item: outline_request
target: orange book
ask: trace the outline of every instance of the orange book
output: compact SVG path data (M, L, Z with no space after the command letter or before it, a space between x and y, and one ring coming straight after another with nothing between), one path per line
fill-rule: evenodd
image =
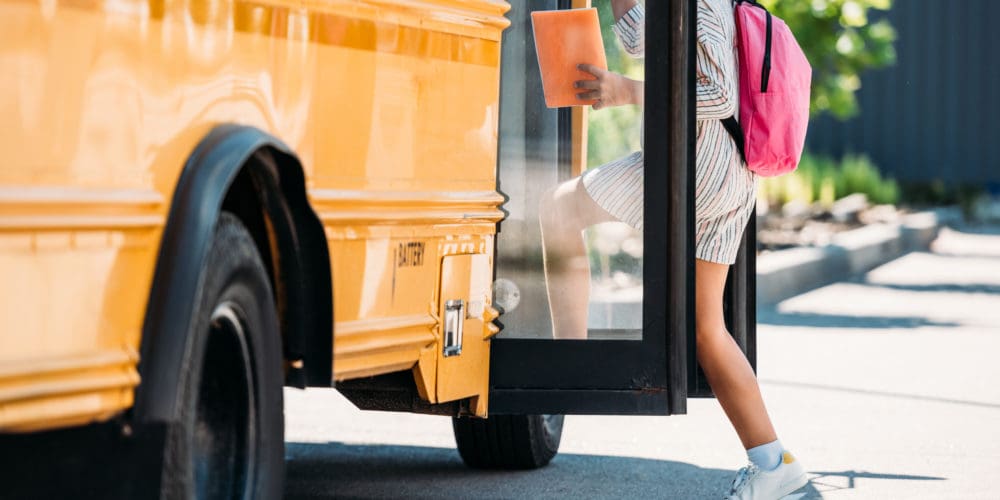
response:
M531 13L535 44L541 73L546 107L553 108L581 105L591 105L595 101L581 100L576 95L587 90L574 88L575 81L595 78L588 73L580 70L576 67L584 62L607 70L607 62L596 8L547 11L536 11Z

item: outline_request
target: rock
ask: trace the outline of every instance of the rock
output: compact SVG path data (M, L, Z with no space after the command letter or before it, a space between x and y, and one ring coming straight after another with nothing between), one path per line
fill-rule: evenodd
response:
M832 227L828 224L813 222L806 225L799 233L799 244L803 246L824 246L830 244L834 231Z
M807 218L810 214L810 206L802 201L796 200L791 200L783 205L782 210L782 214L784 217L795 218Z
M900 217L899 213L895 206L891 205L876 205L860 213L859 216L860 221L865 224L880 223L895 223L899 221Z
M859 215L861 211L868 207L868 203L867 196L862 193L855 193L835 201L831 209L831 214L834 220L840 222L855 222L859 220Z
M768 215L770 211L770 205L769 201L765 198L758 198L756 205L756 214L758 219L759 219Z
M614 222L600 224L593 227L592 233L591 245L598 250L599 253L606 255L614 255L620 252L622 243L631 236L634 230L631 227L623 223Z
M643 241L641 237L631 237L624 241L621 246L622 251L635 258L642 258L643 254Z

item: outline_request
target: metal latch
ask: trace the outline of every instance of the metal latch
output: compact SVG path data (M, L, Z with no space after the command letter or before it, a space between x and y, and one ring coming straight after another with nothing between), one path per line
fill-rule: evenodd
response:
M444 332L444 339L443 356L447 357L461 354L463 337L463 328L465 316L464 311L464 300L448 300L445 305Z

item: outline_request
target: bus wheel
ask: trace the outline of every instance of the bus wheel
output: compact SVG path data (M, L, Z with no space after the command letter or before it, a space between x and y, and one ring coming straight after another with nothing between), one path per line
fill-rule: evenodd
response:
M217 224L200 280L201 284L189 335L180 387L181 421L169 430L161 479L164 498L280 498L283 493L284 457L284 437L281 350L276 311L267 273L250 234L238 218L224 212Z
M470 418L453 418L453 428L458 450L464 462L470 467L486 469L533 469L545 466L558 453L564 419L564 415L495 415L486 419Z

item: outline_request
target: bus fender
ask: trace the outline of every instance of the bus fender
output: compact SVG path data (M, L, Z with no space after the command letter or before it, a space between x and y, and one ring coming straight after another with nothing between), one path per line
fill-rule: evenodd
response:
M281 201L270 205L287 211L289 237L282 243L301 258L300 273L310 276L294 276L304 289L296 291L295 299L308 299L313 302L298 305L309 312L309 321L297 321L296 331L282 331L286 363L293 362L292 369L301 368L305 379L294 385L330 385L332 377L332 312L330 264L322 225L308 204L302 167L294 152L278 139L255 127L227 124L216 127L197 145L185 163L173 195L158 255L143 326L138 370L141 378L132 412L135 423L173 423L178 417L178 388L196 296L199 291L200 277L217 220L233 184L249 165L260 164L275 177L271 187L281 191L262 195ZM295 352L289 360L289 349Z

